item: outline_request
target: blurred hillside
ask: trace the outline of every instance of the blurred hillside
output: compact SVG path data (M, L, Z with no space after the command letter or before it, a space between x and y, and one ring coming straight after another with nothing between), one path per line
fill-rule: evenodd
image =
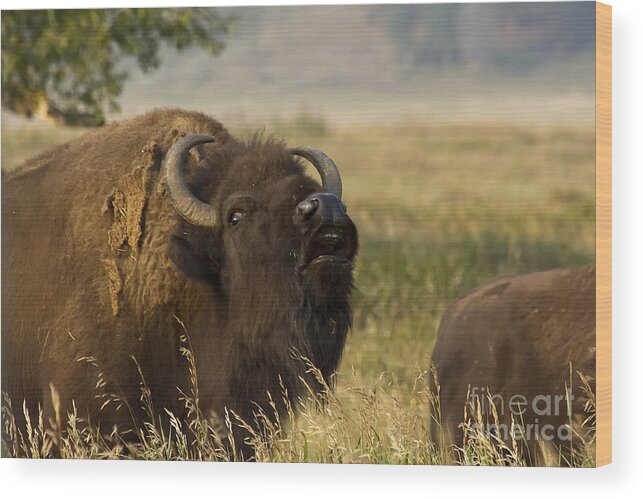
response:
M235 28L221 57L213 58L196 49L180 53L166 47L163 52L163 63L159 70L145 76L132 64L121 102L123 112L110 118L129 116L158 106L178 106L208 111L228 123L265 123L304 114L319 117L333 124L365 124L380 120L425 122L486 121L592 123L594 116L594 4L590 2L543 3L319 6L219 8L220 13L238 17ZM16 120L4 113L5 124L16 125Z

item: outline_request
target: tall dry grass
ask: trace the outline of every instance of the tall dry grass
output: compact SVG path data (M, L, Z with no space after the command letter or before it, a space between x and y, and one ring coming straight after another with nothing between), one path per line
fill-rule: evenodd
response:
M507 442L485 429L489 422L473 401L463 401L464 435L462 442L449 443L442 430L440 420L439 387L434 370L418 370L410 393L400 393L401 387L389 376L382 375L372 386L361 386L354 379L344 382L340 391L333 391L326 385L320 372L305 359L301 359L323 387L322 394L310 389L305 396L291 403L285 391L270 396L282 398L285 412L279 412L274 401L266 412L258 411L253 421L244 421L233 413L207 415L201 410L195 364L187 334L182 337L181 353L190 371L190 391L186 393L177 388L177 397L185 409L184 416L178 417L170 411L154 406L151 393L140 370L140 396L137 402L146 416L142 422L132 418L135 436L118 428L108 431L81 417L75 407L63 415L55 387L51 386L51 397L56 417L44 422L42 409L34 420L24 404L16 409L5 393L2 411L2 457L230 461L240 460L232 431L233 424L248 430L246 443L254 450L254 460L261 462L464 465L527 466L529 461L515 438ZM577 443L570 457L555 451L537 464L591 467L595 464L594 399L588 383L584 383L589 395L582 431L576 431ZM105 373L98 369L96 398L108 403L120 404L123 411L128 402L117 393L106 393ZM16 410L21 410L27 423L20 428L16 422ZM491 421L498 425L498 413L493 411ZM493 398L486 400L493 408Z

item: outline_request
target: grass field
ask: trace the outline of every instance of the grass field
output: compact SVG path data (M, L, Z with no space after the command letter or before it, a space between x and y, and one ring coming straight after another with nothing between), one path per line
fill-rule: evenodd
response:
M342 172L346 204L360 231L361 249L356 271L357 285L354 301L354 328L348 341L332 403L315 408L308 404L302 416L274 435L274 445L258 454L260 459L285 461L503 464L506 458L481 446L481 454L455 456L429 442L427 406L432 401L423 386L441 314L454 298L495 275L594 263L594 130L571 127L526 128L509 125L470 125L382 124L356 128L335 128L320 120L305 116L295 122L266 124L265 131L283 137L289 145L310 145L323 150L335 159ZM3 168L12 169L22 160L80 132L45 128L32 131L4 129L2 133ZM172 446L166 448L158 443L140 451L140 457L213 457L205 451L202 456L183 455ZM74 444L75 454L93 457L111 454L87 436L88 441ZM576 465L592 465L590 454L582 456ZM237 125L232 131L243 135L250 127Z

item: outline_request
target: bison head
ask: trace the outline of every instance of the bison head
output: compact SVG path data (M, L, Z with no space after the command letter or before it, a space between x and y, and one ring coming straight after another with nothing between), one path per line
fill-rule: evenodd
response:
M234 340L249 347L246 351L275 355L274 346L286 345L299 351L315 363L327 378L336 368L350 323L349 297L351 292L353 263L358 247L357 231L342 200L342 183L336 164L320 150L306 148L287 149L275 142L255 140L246 144L234 143L203 155L201 172L187 174L190 148L215 140L208 136L193 135L180 140L169 151L165 161L166 186L170 198L182 220L171 238L170 255L175 264L189 277L208 283L215 291L218 304L224 304L217 323L227 318L228 326L234 329ZM307 176L297 157L306 158L321 175L322 186Z

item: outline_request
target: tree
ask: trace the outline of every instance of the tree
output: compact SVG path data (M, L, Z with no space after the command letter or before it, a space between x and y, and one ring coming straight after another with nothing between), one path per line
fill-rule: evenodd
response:
M113 111L119 110L117 99L129 74L122 64L125 59L133 58L143 72L149 72L160 66L159 49L163 41L179 50L197 46L216 56L224 47L222 37L229 33L233 18L221 17L213 8L187 8L183 9L115 9L2 11L2 107L25 117L39 115L57 123L74 126L96 126L104 124L106 107Z

